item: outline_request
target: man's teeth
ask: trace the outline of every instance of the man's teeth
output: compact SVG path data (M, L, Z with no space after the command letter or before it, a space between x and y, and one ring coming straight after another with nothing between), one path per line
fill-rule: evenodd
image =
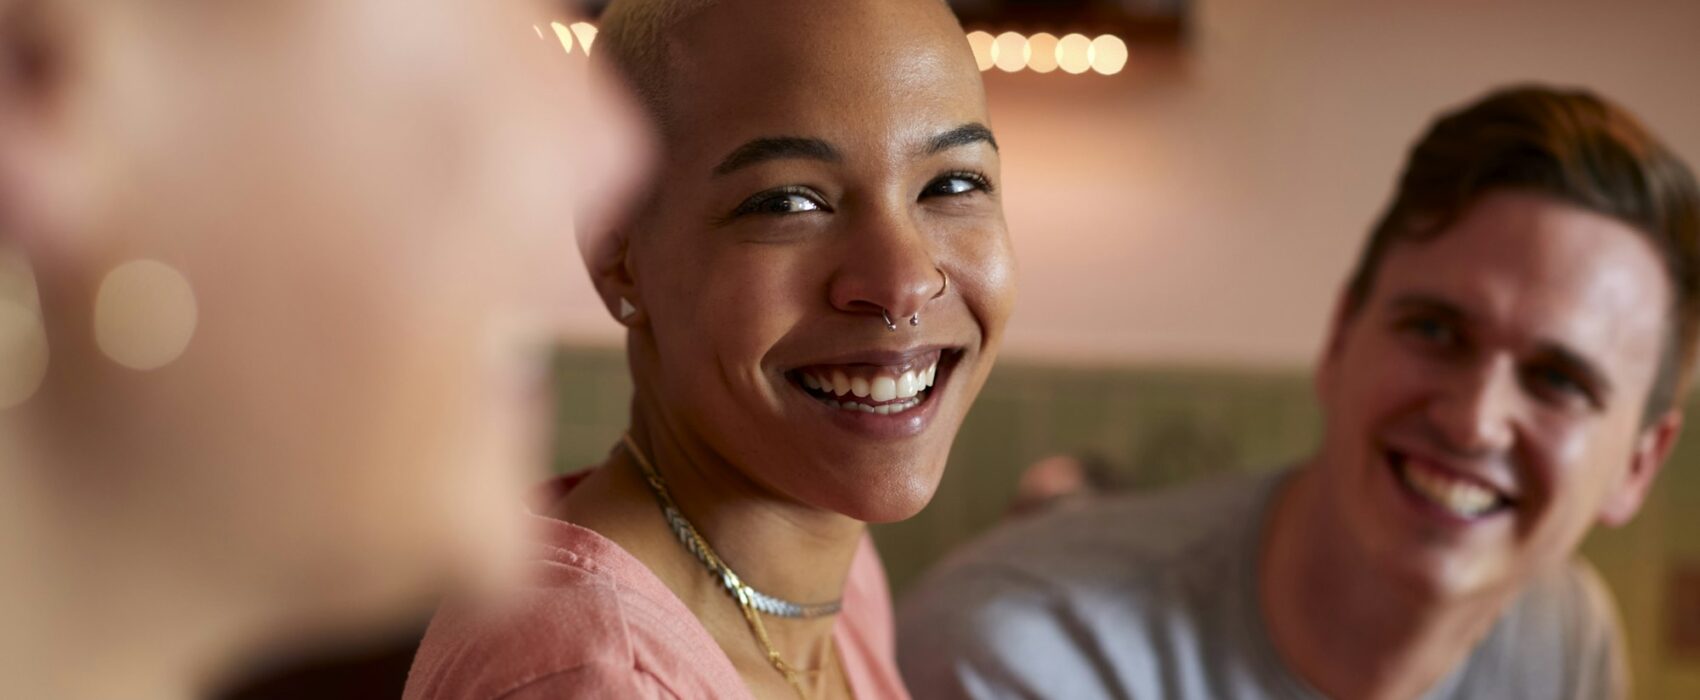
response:
M1444 473L1408 459L1399 471L1404 482L1425 499L1461 517L1469 518L1478 516L1495 507L1500 499L1495 491L1465 480L1455 479Z
M886 414L900 412L919 403L917 396L923 391L933 386L937 377L937 362L922 370L910 370L895 375L883 373L851 376L842 370L807 372L801 374L802 383L809 389L836 396L841 401L825 401L829 404L844 409ZM867 398L879 406L848 400L852 396L856 398Z

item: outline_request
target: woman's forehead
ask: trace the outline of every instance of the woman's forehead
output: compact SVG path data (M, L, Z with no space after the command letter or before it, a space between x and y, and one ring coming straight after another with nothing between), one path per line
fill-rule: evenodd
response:
M984 120L984 96L980 75L967 40L946 7L930 0L874 0L870 2L721 2L682 24L673 57L670 103L679 110L674 122L678 128L713 128L752 121L767 121L766 132L792 121L799 129L814 121L909 121L926 112L944 112L946 121Z

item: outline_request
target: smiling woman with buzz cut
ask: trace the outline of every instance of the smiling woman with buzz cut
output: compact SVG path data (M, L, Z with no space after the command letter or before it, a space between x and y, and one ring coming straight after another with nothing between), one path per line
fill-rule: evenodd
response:
M628 432L597 468L558 480L534 509L540 542L535 581L520 605L498 614L450 605L434 621L410 675L407 698L712 697L907 698L895 666L889 591L865 524L906 519L927 505L939 483L953 441L992 364L1013 302L1013 265L998 187L1001 170L979 71L958 21L938 0L807 1L789 0L615 0L604 15L597 50L638 92L655 123L664 151L647 196L611 230L593 233L583 246L594 282L609 311L624 325L635 392Z

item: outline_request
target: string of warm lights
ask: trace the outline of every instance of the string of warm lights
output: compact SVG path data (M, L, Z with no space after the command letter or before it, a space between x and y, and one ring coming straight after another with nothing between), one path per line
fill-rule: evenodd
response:
M575 53L575 45L578 51L588 56L593 46L598 33L598 27L587 22L576 22L569 25L558 21L550 23L549 27L564 49L570 55ZM543 28L537 25L533 25L534 31L540 39L545 37Z
M1011 31L994 36L985 31L975 31L966 35L982 72L995 68L1011 73L1028 70L1045 75L1058 70L1076 75L1094 72L1103 75L1116 75L1124 69L1129 59L1128 47L1122 39L1113 35L1101 35L1094 39L1080 34L1068 34L1060 38L1047 32L1027 36ZM597 36L597 27L587 22L566 23L553 22L548 26L568 54L581 53L588 56ZM546 36L543 27L534 24L533 28L540 40Z
M1121 72L1127 64L1129 55L1125 42L1114 35L1102 35L1094 39L1078 34L1069 34L1060 38L1048 33L1039 33L1030 37L1014 32L1006 32L995 36L983 31L976 31L967 35L980 69L985 72L995 68L1008 72L1028 70L1043 74L1058 70L1077 75L1091 71L1104 75L1114 75Z

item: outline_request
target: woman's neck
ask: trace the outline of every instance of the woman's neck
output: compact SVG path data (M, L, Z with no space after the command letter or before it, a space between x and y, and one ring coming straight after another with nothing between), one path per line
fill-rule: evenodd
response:
M853 559L865 533L865 524L838 514L801 504L768 490L739 470L730 458L714 454L705 445L665 426L641 410L635 411L631 438L660 475L678 509L740 579L763 593L801 604L839 600ZM760 663L752 672L764 678L775 674L758 653L740 609L715 578L679 541L667 524L634 456L623 447L558 505L554 515L607 536L641 561L689 607L743 672L747 664ZM794 665L815 667L828 661L834 616L800 620L763 616L763 621L779 653Z

